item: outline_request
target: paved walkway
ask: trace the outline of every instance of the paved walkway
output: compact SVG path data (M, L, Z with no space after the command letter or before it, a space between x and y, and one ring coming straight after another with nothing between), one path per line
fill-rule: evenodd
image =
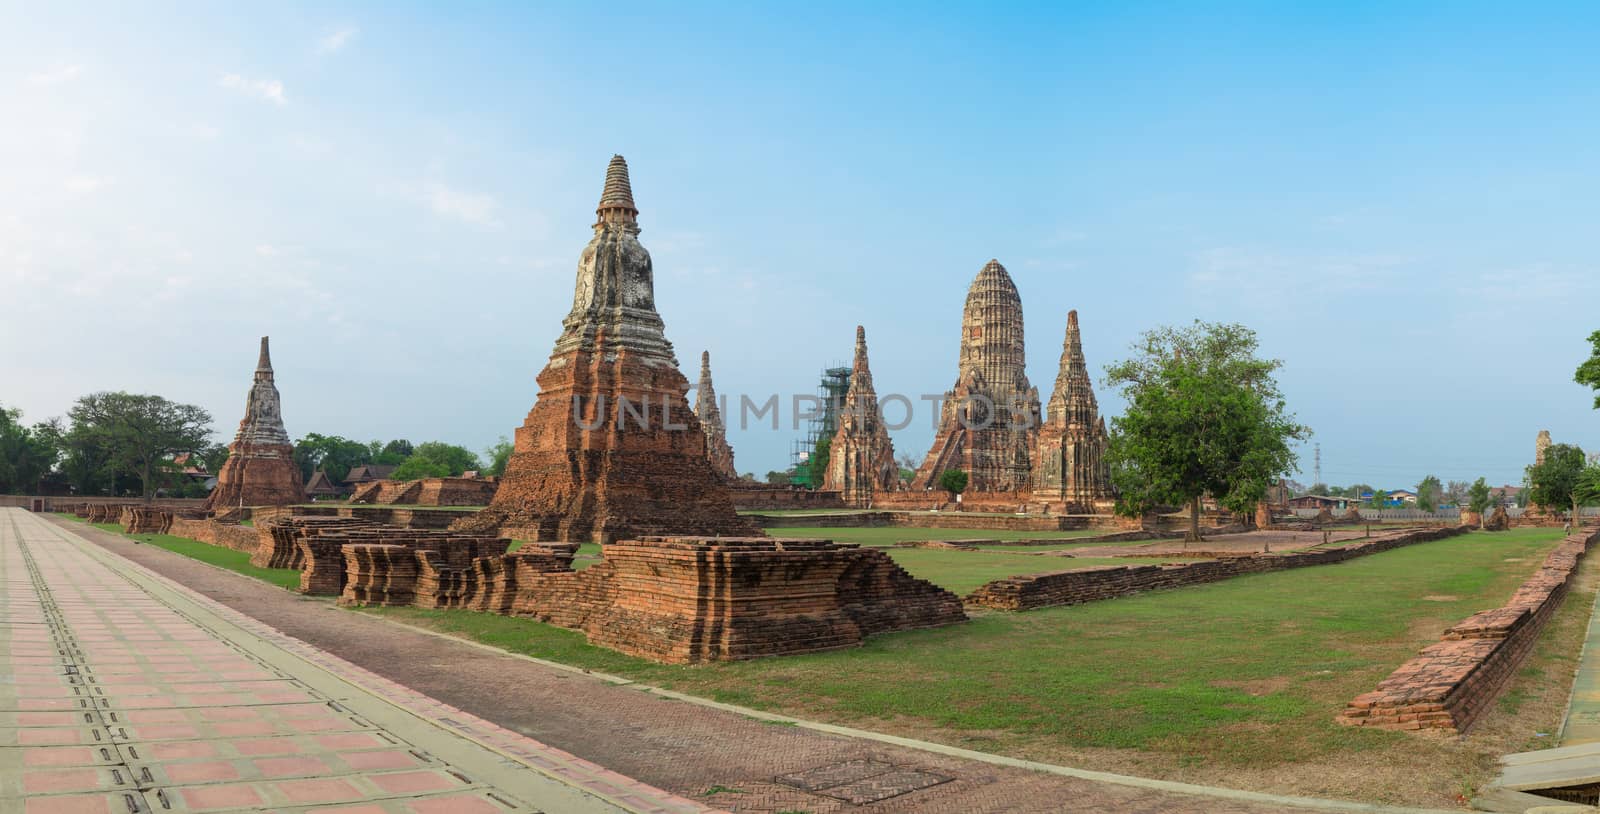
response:
M339 609L324 599L306 597L78 523L54 518L35 522L58 536L30 547L67 546L123 563L116 570L136 580L147 568L173 581L172 590L228 614L219 604L248 613L258 623L235 615L241 628L253 625L284 647L296 646L321 663L348 659L373 681L393 680L392 693L408 693L448 711L451 723L480 717L538 741L640 781L717 808L740 812L1058 812L1062 811L1251 814L1300 811L1394 811L1360 804L1276 798L1084 772L1063 774L989 762L972 753L805 727L775 725L747 714L669 698L639 685L613 682Z
M1579 667L1576 674L1568 711L1562 732L1561 746L1573 746L1600 743L1600 602L1597 602L1588 627Z
M3 508L0 519L0 811L140 814L144 812L244 810L374 812L692 812L707 808L640 784L434 701L282 635L154 576L20 509Z

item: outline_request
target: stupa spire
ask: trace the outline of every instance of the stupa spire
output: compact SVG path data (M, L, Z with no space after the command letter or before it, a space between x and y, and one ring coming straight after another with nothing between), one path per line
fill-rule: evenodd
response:
M260 341L260 349L258 361L257 372L272 373L272 367L270 358L269 341L269 337L263 336Z
M597 210L597 224L611 222L636 223L638 212L633 199L627 163L622 155L613 155L607 169L602 195Z
M898 491L902 487L892 443L881 420L880 409L870 370L864 327L858 326L849 388L839 412L838 425L831 442L824 489L839 491L846 504L861 507L870 506L876 492Z

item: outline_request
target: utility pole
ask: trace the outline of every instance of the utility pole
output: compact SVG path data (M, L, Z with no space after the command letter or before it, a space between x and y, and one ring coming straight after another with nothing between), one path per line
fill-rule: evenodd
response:
M1321 466L1320 441L1314 445L1314 484L1323 485Z

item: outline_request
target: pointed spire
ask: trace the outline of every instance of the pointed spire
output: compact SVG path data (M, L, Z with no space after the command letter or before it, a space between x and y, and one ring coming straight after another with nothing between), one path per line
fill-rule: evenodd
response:
M708 380L710 376L710 372L709 351L703 351L701 361L701 374L702 380Z
M260 341L260 350L257 371L272 372L272 367L270 359L269 344L269 337L263 336Z
M627 163L621 155L614 155L608 166L602 196L596 212L600 223L611 222L635 223L638 212L633 199Z

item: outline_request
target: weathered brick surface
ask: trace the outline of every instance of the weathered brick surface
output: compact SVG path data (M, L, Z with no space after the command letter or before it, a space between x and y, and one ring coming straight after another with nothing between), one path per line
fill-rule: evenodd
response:
M410 481L378 480L359 486L348 500L353 504L390 504L432 506L486 506L493 498L498 485L497 480L473 478L428 478Z
M966 619L959 597L905 572L881 551L817 540L774 540L762 538L660 538L607 544L602 562L580 572L570 568L576 544L528 545L512 554L503 554L506 541L380 528L336 529L323 527L296 534L307 565L302 575L302 592L340 595L339 603L458 608L524 616L584 632L593 644L662 662L687 663L810 652L858 645L869 634L954 623Z
M386 545L403 547L411 551L430 551L442 553L448 561L465 565L476 557L502 555L510 545L509 539L437 531L366 525L343 524L296 528L293 534L294 541L301 553L303 565L300 590L304 594L337 595L342 593L347 582L347 562L343 548L352 545ZM377 562L367 567L381 569L385 563ZM416 568L414 562L407 560L409 568Z
M1033 463L1033 480L1036 498L1058 511L1082 513L1109 512L1115 499L1106 456L1109 441L1104 418L1100 416L1082 348L1077 311L1068 312L1066 333L1055 387L1047 407L1045 421L1039 432Z
M737 481L739 477L734 460L734 453L726 437L726 429L720 404L715 389L710 367L709 351L702 351L700 377L697 385L694 411L700 422L706 441L707 459L714 474L729 484Z
M876 494L901 491L904 487L891 439L883 422L870 368L864 328L857 325L854 355L849 389L839 410L838 426L831 442L824 488L840 492L843 503L864 508L872 505Z
M811 490L798 488L743 485L735 484L728 489L735 508L748 510L773 509L816 508L825 509L846 507L838 490Z
M539 396L515 436L514 449L493 502L487 509L456 524L462 529L486 532L502 526L534 527L540 540L604 542L647 534L761 535L759 528L737 516L723 481L712 471L702 427L687 401L688 382L681 372L654 301L653 267L648 252L638 240L639 228L625 161L617 155L609 167L592 239L581 255L573 304L545 368L538 376Z
M170 531L174 518L174 513L170 510L144 506L129 506L122 511L121 518L124 532L130 534L165 534Z
M263 336L253 384L248 396L246 413L241 421L228 458L218 473L216 486L207 498L206 507L216 513L247 506L271 506L295 504L306 500L301 471L293 459L293 447L282 423L280 397L275 385L267 338Z
M966 619L957 596L909 575L881 551L817 540L666 538L614 543L606 547L604 562L579 573L540 573L532 584L520 585L513 612L584 631L592 643L658 661L688 663L801 653L858 645L867 634L948 624Z
M1307 552L1269 553L1242 555L1222 553L1218 559L1205 562L1134 566L1114 566L1008 577L983 585L966 598L967 603L1004 610L1021 611L1044 607L1087 603L1145 592L1214 582L1248 574L1335 563L1408 545L1451 537L1469 531L1466 527L1443 529L1424 529L1392 533L1369 540Z
M187 518L174 516L168 528L168 534L252 554L257 550L260 544L261 530L257 528L202 518Z
M1464 733L1500 693L1536 643L1540 631L1557 610L1584 555L1600 540L1600 532L1569 534L1503 607L1480 612L1447 629L1441 641L1429 646L1378 684L1376 690L1354 698L1336 720L1343 724L1401 730L1438 729Z
M1042 412L1037 388L1030 385L1025 372L1023 314L1018 290L1005 268L995 259L986 264L971 284L963 310L957 381L945 395L934 443L909 488L914 494L936 486L941 471L955 469L968 473L970 493L1032 491L1030 456L1034 453Z

